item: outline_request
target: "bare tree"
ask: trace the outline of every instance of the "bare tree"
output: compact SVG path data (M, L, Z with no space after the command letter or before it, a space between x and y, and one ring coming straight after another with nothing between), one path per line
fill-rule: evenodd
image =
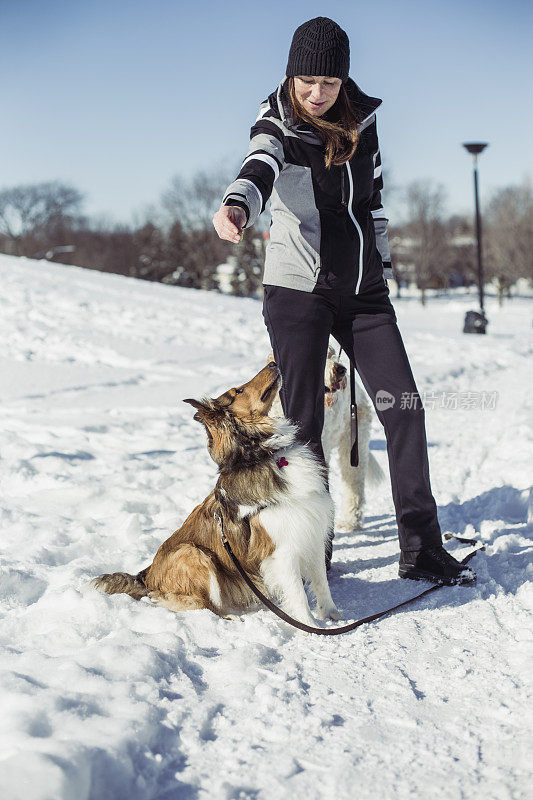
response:
M134 242L134 234L127 226L119 225L110 226L106 225L104 231L97 227L90 227L86 226L71 233L71 240L77 250L66 259L62 258L62 262L100 271L127 275L138 276L140 262L139 259L140 253Z
M170 268L166 275L160 278L166 282L176 285L194 288L196 284L196 280L195 275L186 264L190 241L190 235L186 234L180 222L176 221L171 227L167 234L166 243L166 248L167 262Z
M426 305L426 291L429 286L447 286L447 275L450 254L446 227L443 221L443 214L445 198L444 188L440 185L434 186L430 180L412 182L407 188L406 197L409 217L406 229L411 239L411 256L414 266L417 284L421 291L421 304Z
M147 280L156 281L160 280L172 270L167 259L167 251L165 238L160 229L150 221L133 233L133 242L138 254L136 264L131 267L136 271L129 273Z
M225 170L220 169L211 173L200 171L187 180L181 176L176 176L171 180L170 187L162 194L161 203L169 217L171 224L178 221L186 232L212 227L212 219L213 215L219 207L225 190L232 179Z
M183 264L187 274L193 278L195 287L207 290L218 290L219 286L217 274L218 266L226 261L229 254L231 245L219 238L211 223L211 228L207 227L196 232L188 235L188 245Z
M257 296L260 292L262 283L261 279L264 257L264 244L263 237L255 235L253 228L246 232L243 239L237 246L235 250L235 265L231 280L232 293L239 296Z
M59 240L64 236L65 231L83 222L80 212L83 196L76 188L57 182L46 182L41 184L20 185L0 191L0 233L7 237L12 252L17 255L31 255L38 245L62 244Z
M452 215L445 223L447 234L447 240L449 244L448 253L448 270L447 278L450 286L461 285L470 286L477 283L477 272L476 239L472 219L462 215Z
M198 172L190 179L185 179L179 176L174 177L168 190L163 194L161 202L167 216L167 224L169 228L169 251L172 261L180 260L174 273L178 284L203 289L218 289L217 267L226 260L230 251L230 245L218 237L212 223L213 215L220 205L224 192L231 180L226 170L217 170L210 174L205 171Z
M485 225L486 259L487 275L496 281L500 306L502 304L504 292L510 295L510 289L519 278L533 279L533 195L530 180L525 180L521 186L502 188L493 196L484 214Z

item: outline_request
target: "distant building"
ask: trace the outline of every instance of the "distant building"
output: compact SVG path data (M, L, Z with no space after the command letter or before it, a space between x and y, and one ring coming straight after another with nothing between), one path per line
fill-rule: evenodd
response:
M416 272L412 254L417 244L417 240L411 236L400 233L391 233L389 239L394 273L401 286L409 286L416 287ZM460 264L464 251L476 246L476 238L471 234L459 233L450 237L449 245L457 250L457 259ZM450 286L462 286L466 283L462 270L453 268L446 272ZM451 261L453 265L453 256Z

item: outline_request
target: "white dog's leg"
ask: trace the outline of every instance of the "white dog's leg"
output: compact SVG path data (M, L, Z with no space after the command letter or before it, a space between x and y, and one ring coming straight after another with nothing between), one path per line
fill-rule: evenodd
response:
M296 619L308 625L317 627L317 623L311 613L302 581L300 570L295 560L285 548L277 548L273 555L263 561L260 571L267 589L271 595L280 595L282 599L282 607L285 612Z
M362 449L359 442L359 467L353 467L350 462L350 452L349 439L345 440L339 444L339 464L342 484L341 493L341 501L336 522L336 530L343 531L362 530L364 523L364 504L365 500L364 489L364 470L362 462Z
M358 407L358 444L359 464L356 468L350 465L350 442L349 427L339 442L339 461L342 483L342 490L341 507L338 514L337 529L347 531L364 529L365 484L368 459L372 418L370 406L367 401L360 401Z
M313 558L307 561L306 570L306 575L309 579L312 590L316 597L317 601L316 614L320 620L328 619L339 620L343 618L342 614L337 608L331 596L330 589L328 584L323 551L313 554Z

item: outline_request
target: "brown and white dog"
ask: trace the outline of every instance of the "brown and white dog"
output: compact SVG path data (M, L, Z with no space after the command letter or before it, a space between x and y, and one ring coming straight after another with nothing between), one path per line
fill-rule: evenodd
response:
M320 619L341 619L331 596L325 572L325 544L333 513L333 504L325 483L324 469L309 448L295 440L296 428L284 419L275 420L268 415L281 382L280 371L272 361L250 381L213 399L185 400L196 408L194 419L202 423L207 433L209 453L219 467L219 476L214 490L191 513L180 528L161 545L151 565L136 576L120 573L104 575L92 581L95 587L109 594L126 593L136 599L146 596L157 604L176 611L207 608L221 616L237 613L255 603L255 598L243 582L222 545L215 512L221 516L225 533L237 558L258 586L269 595L280 599L285 612L307 624L315 625L301 578L308 581L317 600L316 616Z
M325 407L322 443L326 464L330 465L332 454L337 449L340 475L340 503L335 515L335 531L359 531L364 527L365 484L377 485L385 479L384 473L370 448L372 420L372 405L357 377L355 383L358 426L358 445L359 463L357 467L353 467L350 462L351 441L350 400L350 391L346 374L346 367L337 360L333 347L329 346L325 368L324 382L325 388L324 402ZM273 403L271 416L282 417L283 413L279 394ZM268 361L274 356L271 352Z

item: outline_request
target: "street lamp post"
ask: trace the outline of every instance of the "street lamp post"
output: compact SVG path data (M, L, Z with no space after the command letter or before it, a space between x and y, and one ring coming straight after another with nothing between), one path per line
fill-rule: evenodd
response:
M481 241L481 218L479 206L478 183L477 156L489 145L486 143L464 143L463 145L468 152L473 155L474 165L474 187L476 219L477 251L478 273L478 286L479 294L480 312L469 311L466 313L463 332L468 333L485 333L488 321L485 315L484 304L484 284Z

